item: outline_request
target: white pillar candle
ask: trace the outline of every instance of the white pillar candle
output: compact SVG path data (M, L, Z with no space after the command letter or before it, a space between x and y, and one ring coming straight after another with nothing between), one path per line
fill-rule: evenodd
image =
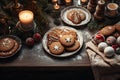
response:
M21 25L21 29L24 31L28 31L33 29L34 25L33 20L34 22L34 15L32 11L28 10L24 10L20 12L19 15L19 20Z
M19 19L22 25L23 24L29 24L33 22L34 16L32 11L26 10L24 10L20 12L19 15Z

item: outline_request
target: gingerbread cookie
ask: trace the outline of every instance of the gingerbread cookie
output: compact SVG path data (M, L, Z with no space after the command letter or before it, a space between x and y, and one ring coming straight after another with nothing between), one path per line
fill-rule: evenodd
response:
M77 39L77 33L75 31L71 30L70 30L68 34L73 36L76 41Z
M80 45L79 41L75 41L75 42L72 46L68 47L66 47L66 50L69 51L73 51L77 50L80 46Z
M77 39L77 35L75 31L66 29L63 29L60 35L61 38L63 35L71 35L76 39Z
M114 30L115 32L115 27L113 26L107 26L103 28L98 32L100 33L104 35L104 36L108 36L112 34L113 34Z
M63 31L62 29L56 28L57 29L53 29L52 32L55 33L59 38L60 36Z
M73 36L71 35L63 35L60 39L61 44L65 46L70 46L74 44L75 40Z
M0 40L0 51L9 51L14 47L14 43L15 44L13 39L9 38L4 38Z
M59 41L59 36L57 35L58 34L53 31L49 32L49 34L47 35L48 43L47 41L48 46L53 42Z
M60 42L53 42L49 47L49 49L52 54L59 55L59 54L63 53L64 49L64 47L62 46Z

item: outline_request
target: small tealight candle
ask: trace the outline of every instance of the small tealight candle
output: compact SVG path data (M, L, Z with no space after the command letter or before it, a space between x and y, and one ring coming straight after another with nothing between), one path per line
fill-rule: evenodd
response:
M57 4L57 2L54 6L55 11L56 10L59 10L60 9L60 5Z
M82 3L86 3L88 1L86 0L81 0Z
M82 5L87 5L88 0L80 0Z
M71 5L72 0L65 0L66 4L67 5Z
M22 25L23 24L29 24L33 22L34 17L33 12L28 10L23 10L25 11L21 11L19 14L19 19Z
M57 3L58 0L52 0L52 3Z
M71 3L71 0L65 0L66 3Z

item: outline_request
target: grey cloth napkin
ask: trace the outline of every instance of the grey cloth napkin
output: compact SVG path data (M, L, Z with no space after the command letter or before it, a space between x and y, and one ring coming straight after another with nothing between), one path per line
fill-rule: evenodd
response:
M88 54L91 64L95 79L96 80L120 80L120 55L116 55L112 58L108 58L104 56L104 53L100 52L95 44L91 41L90 41L86 43L86 50Z

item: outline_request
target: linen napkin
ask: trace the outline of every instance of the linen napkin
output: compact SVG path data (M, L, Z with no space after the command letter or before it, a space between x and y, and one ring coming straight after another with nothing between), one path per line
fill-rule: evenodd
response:
M114 54L116 55L112 58L109 58L105 57L104 53L100 52L97 47L97 45L96 45L91 41L90 41L86 43L86 50L90 60L91 64L91 65L95 79L96 80L120 80L120 55Z

